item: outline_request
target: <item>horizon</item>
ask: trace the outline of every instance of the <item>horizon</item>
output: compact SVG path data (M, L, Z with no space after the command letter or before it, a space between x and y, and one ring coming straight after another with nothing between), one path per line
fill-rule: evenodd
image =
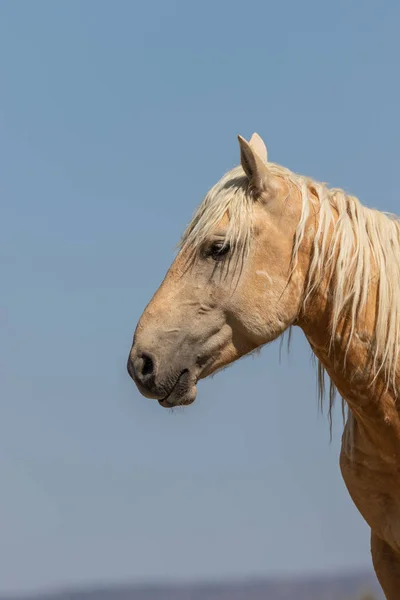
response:
M61 597L68 593L77 596L92 595L95 591L104 594L119 592L130 590L135 591L152 590L156 591L176 589L181 590L189 589L228 588L281 585L286 589L288 585L311 585L320 584L329 586L349 581L357 580L363 591L369 591L381 593L379 589L374 587L378 585L372 569L356 570L349 571L345 569L339 572L323 573L310 573L292 574L288 577L284 575L275 575L255 577L251 576L236 578L231 576L227 579L212 579L186 580L182 579L172 580L166 579L162 580L134 581L136 582L123 581L100 583L92 583L88 582L77 585L69 585L45 589L35 590L25 593L0 594L0 599L5 598L9 600L33 600L41 598L46 599L52 597Z

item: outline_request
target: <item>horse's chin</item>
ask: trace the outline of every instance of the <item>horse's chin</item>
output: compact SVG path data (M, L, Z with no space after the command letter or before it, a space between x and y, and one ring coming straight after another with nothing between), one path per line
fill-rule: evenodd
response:
M182 392L177 391L173 390L173 391L170 395L163 399L159 399L158 402L163 408L172 408L180 406L188 406L194 402L196 398L197 394L197 388L195 383L186 390Z

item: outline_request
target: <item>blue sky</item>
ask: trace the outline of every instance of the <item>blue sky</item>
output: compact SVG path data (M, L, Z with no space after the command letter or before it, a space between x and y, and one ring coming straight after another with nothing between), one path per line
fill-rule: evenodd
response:
M277 343L200 385L198 399L192 407L172 414L140 396L127 376L125 365L135 324L174 256L174 246L199 201L220 176L239 161L237 133L247 137L257 130L268 144L270 159L356 194L367 205L398 212L399 113L400 89L398 73L400 5L396 2L239 1L53 1L20 2L5 0L0 4L0 139L2 219L0 241L2 342L0 348L1 371L0 474L2 485L0 520L0 592L106 582L227 577L331 571L369 566L369 532L347 495L338 467L341 426L338 410L331 445L327 420L317 413L315 377L302 333L296 331L292 352L279 363Z

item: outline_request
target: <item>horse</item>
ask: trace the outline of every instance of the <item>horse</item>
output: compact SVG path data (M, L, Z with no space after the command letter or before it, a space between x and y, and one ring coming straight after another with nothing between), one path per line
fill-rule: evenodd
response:
M320 402L325 394L325 373L329 379L329 407L331 412L336 393L341 396L344 409L344 427L340 456L341 473L352 500L370 528L372 561L378 580L388 600L400 599L400 418L398 402L400 375L400 220L394 216L364 206L357 198L269 161L265 144L256 132L249 141L238 135L241 163L222 177L208 192L183 234L176 257L137 323L128 360L128 371L142 395L155 399L164 408L190 405L196 398L197 382L272 341L294 326L301 328L317 360Z

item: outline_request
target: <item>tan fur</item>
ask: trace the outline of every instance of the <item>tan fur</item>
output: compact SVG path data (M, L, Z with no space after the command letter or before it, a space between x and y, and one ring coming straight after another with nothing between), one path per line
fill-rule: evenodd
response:
M362 206L357 199L267 161L267 151L260 137L255 133L250 141L239 138L242 166L234 169L212 188L195 214L182 239L180 251L163 282L141 317L136 331L128 369L142 392L168 407L192 402L195 398L197 381L278 337L294 324L302 328L319 363L320 397L324 395L324 372L331 380L330 407L337 388L349 410L343 438L341 465L343 477L352 499L371 528L371 545L375 570L388 600L400 599L400 419L397 399L400 380L400 225L397 219ZM218 242L229 250L223 260L216 261L211 251ZM146 375L143 367L146 356L152 356L151 375Z

